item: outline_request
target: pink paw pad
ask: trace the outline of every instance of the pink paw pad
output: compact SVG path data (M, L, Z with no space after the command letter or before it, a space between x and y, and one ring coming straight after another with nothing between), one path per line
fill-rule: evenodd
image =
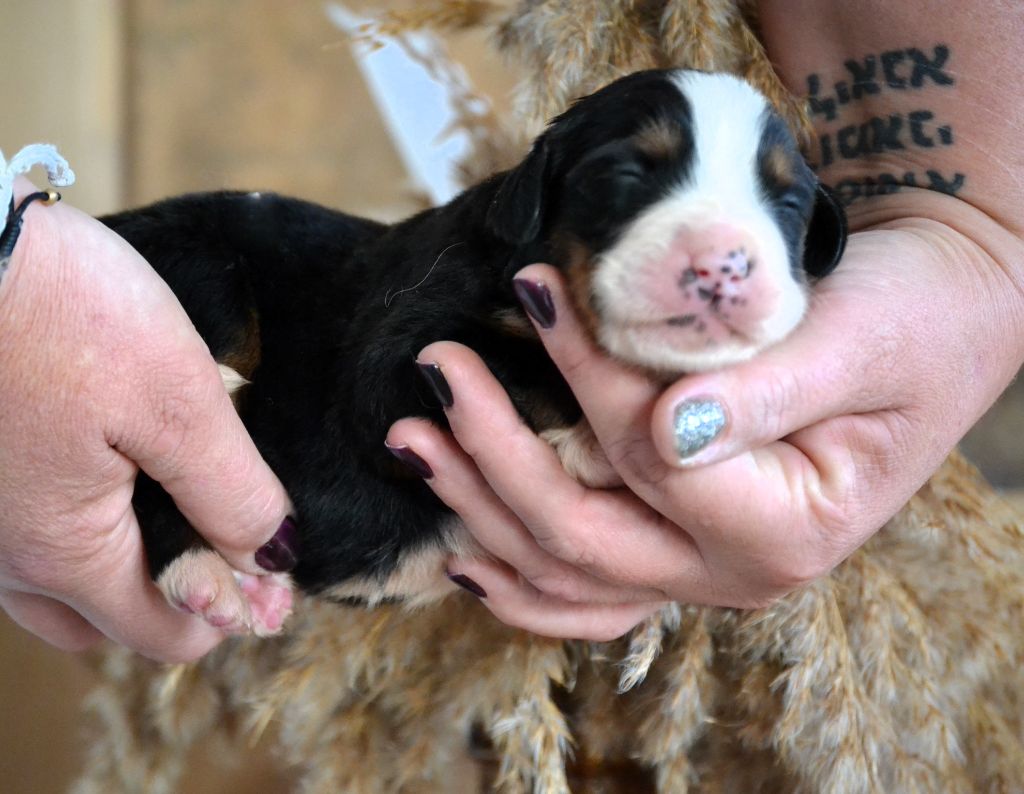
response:
M287 576L280 574L257 576L236 574L236 579L242 592L247 599L252 617L252 631L260 637L278 632L292 611L293 597L290 582Z
M278 632L291 611L292 597L290 580L286 575L254 576L236 573L214 550L202 549L187 552L167 566L157 580L157 585L171 604L181 610L201 618L214 627L228 634L255 634L262 637Z

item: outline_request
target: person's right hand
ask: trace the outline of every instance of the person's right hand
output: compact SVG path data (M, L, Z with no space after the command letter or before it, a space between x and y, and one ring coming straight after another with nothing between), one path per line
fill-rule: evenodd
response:
M290 509L284 489L259 455L232 406L214 361L170 289L128 244L97 221L63 203L47 208L37 204L30 206L6 276L0 284L0 605L19 624L62 649L87 648L103 635L153 658L168 661L191 660L209 651L225 636L204 622L172 609L150 579L131 498L138 467L162 484L194 527L240 572L263 573L253 556L278 530ZM16 203L33 188L21 179L14 190Z

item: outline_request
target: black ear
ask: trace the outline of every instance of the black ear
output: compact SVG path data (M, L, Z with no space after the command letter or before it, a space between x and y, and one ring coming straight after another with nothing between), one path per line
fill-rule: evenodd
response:
M537 140L528 156L520 165L507 173L494 198L488 211L487 222L491 230L502 240L515 245L524 245L534 240L540 234L543 223L549 162L547 135Z
M830 189L819 183L816 189L815 204L805 241L804 258L804 270L810 278L821 278L829 274L837 265L845 249L848 232L845 211Z

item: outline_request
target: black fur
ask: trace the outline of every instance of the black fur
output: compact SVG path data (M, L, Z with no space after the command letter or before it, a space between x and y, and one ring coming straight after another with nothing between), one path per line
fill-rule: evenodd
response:
M568 425L580 418L578 405L537 340L509 333L497 318L518 308L510 276L523 265L543 260L564 268L566 255L557 242L568 234L596 252L612 244L632 218L686 175L691 160L690 107L663 72L644 72L626 78L581 101L553 123L520 167L470 189L445 206L389 227L286 197L226 192L185 196L102 219L136 248L172 287L217 360L230 363L248 348L259 352L237 407L259 450L283 482L293 502L301 536L300 562L293 575L300 588L313 593L358 575L387 576L404 552L441 542L438 526L449 513L424 483L402 468L383 447L386 430L398 418L421 414L444 426L445 417L414 366L415 353L432 341L450 339L470 345L482 356L533 429ZM140 474L134 500L154 578L173 559L200 540L158 485ZM633 148L627 138L659 118L680 128L679 150L657 161ZM779 220L798 252L812 212L816 182L807 170L791 209L780 209ZM771 135L792 144L787 132L771 127ZM827 229L820 240L836 246Z

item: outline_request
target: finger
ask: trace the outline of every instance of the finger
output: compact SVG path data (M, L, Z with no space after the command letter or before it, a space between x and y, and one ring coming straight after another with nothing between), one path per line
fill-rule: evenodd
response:
M698 554L687 557L681 548L664 560L691 560L694 564L680 566L673 578L652 580L675 600L743 606L762 602L765 592L777 596L808 570L822 570L820 555L794 552L794 546L818 540L810 521L816 507L827 513L831 504L818 487L822 480L817 461L792 445L779 445L755 457L736 458L711 467L679 471L677 455L667 462L652 440L652 416L665 401L658 399L657 387L611 361L591 340L571 305L562 280L549 267L531 266L518 273L517 279L545 285L557 319L554 323L535 322L544 345L572 386L610 460L636 494L659 513L685 528ZM716 429L713 415L696 426L697 431ZM783 538L762 528L781 525L790 527ZM675 388L687 388L697 376L687 376ZM664 418L654 428L665 435ZM660 544L651 546L663 552L669 547ZM848 478L837 476L834 481L848 483ZM660 569L652 563L651 574Z
M294 519L289 518L290 504L281 482L263 460L237 414L222 383L220 372L203 348L194 347L172 359L145 388L148 395L134 424L135 431L117 440L117 448L163 486L193 526L237 569L249 573L288 571L294 566L297 554ZM192 342L202 344L197 335Z
M651 443L650 434L651 410L663 387L638 371L614 360L598 345L574 308L563 279L557 270L547 265L532 265L518 272L515 278L518 295L532 320L548 353L565 378L581 406L610 463L636 492L646 499L653 495L648 492L649 485L660 481L667 475L667 467Z
M665 605L663 601L655 602L615 604L594 604L569 602L546 595L521 578L510 567L489 561L476 559L452 561L450 575L464 577L477 586L475 593L486 607L503 623L543 636L567 639L594 641L610 641L622 636L644 619Z
M675 383L659 398L652 415L652 436L663 460L673 466L696 466L717 462L766 445L826 419L854 412L863 413L896 407L897 393L886 386L897 379L879 377L879 373L904 370L913 363L898 361L891 317L877 306L864 306L863 296L856 300L823 285L806 319L789 338L750 361L715 372L691 375Z
M630 492L589 490L567 477L555 452L526 426L513 407L505 391L474 352L459 344L444 342L428 346L421 353L420 360L438 364L432 376L444 378L452 399L445 412L457 441L474 462L499 500L509 507L545 551L605 581L624 586L661 587L662 583L684 576L701 581L707 571L688 534L645 505Z
M426 465L430 475L426 481L438 497L457 513L475 539L489 554L509 564L538 590L568 602L617 603L656 600L665 596L649 588L622 588L602 581L544 551L513 511L501 501L482 475L471 457L462 450L452 436L424 420L408 419L396 423L389 432L387 442L401 460L411 452ZM563 471L557 481L548 485L554 489L568 485L573 493L579 488ZM509 460L510 472L520 469L518 461Z
M17 624L52 645L64 651L77 652L89 649L102 639L103 635L78 613L65 604L45 596L8 590L2 590L0 594L0 606Z
M68 603L94 626L111 639L155 660L166 662L187 662L201 657L224 639L224 635L196 616L184 614L171 607L149 577L139 529L134 515L130 510L111 534L115 540L110 544L103 560L103 572L83 572L78 589Z
M545 265L532 265L518 272L515 278L517 293L538 331L547 351L571 387L594 428L623 425L622 406L637 406L633 413L643 413L640 409L661 392L661 386L642 374L634 367L625 366L611 358L597 343L580 318L566 290L564 279L555 268ZM547 312L533 308L539 303L549 303L550 318L542 322L537 318Z

